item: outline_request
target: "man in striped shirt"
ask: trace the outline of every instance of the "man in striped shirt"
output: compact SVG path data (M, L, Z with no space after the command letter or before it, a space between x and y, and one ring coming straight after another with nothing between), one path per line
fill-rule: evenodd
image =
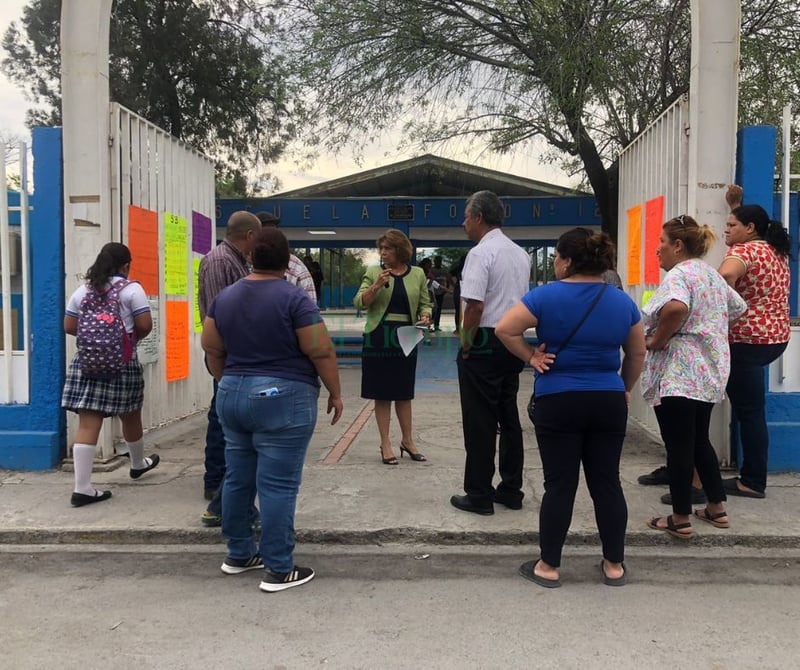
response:
M201 319L205 318L207 311L214 299L223 289L249 274L249 256L252 250L255 233L261 228L261 223L255 215L246 211L237 211L232 214L228 220L225 239L205 256L200 263L198 276L198 300ZM211 500L223 481L225 472L225 462L224 457L225 443L224 436L215 408L217 383L214 382L211 403L208 413L208 424L206 436L204 485L206 499ZM220 514L216 504L210 506L201 520L204 525L217 526L221 523Z

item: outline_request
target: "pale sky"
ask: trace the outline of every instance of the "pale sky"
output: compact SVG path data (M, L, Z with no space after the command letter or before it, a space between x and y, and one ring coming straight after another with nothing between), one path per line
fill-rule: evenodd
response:
M387 138L383 145L370 149L359 166L353 159L350 151L346 148L337 156L323 156L311 168L301 169L288 158L268 168L271 172L280 178L283 190L293 189L362 171L391 164L398 161L412 158L414 154L396 152L396 146L387 132ZM565 174L551 166L539 164L537 151L521 151L512 156L497 156L484 152L461 153L456 146L445 149L432 149L430 153L529 178L565 186L576 185L576 179L570 180ZM20 91L0 72L0 131L21 136L28 141L29 134L24 124L25 113L29 105ZM27 0L1 0L0 5L0 36L4 33L11 22L19 19Z

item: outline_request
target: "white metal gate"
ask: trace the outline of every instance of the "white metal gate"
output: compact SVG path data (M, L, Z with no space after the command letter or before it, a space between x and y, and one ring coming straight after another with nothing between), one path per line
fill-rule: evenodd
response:
M113 235L133 249L131 277L138 278L145 263L157 268L157 277L152 277L150 287L143 281L154 315L154 330L139 346L139 356L145 371L145 398L143 421L145 429L165 424L205 408L212 395L212 379L205 369L196 314L196 268L203 253L196 249L206 249L215 241L214 162L210 159L151 123L115 103L111 109L111 174ZM138 263L134 243L142 245L142 221L152 222L157 258L146 259L139 253ZM188 360L184 362L186 374L169 372L175 361L170 359L185 354ZM170 310L177 307L182 316L180 322L170 322ZM178 350L171 350L175 338L189 338ZM170 278L169 273L179 273L182 267L184 275Z
M689 122L689 101L687 96L682 96L621 152L619 159L619 198L618 269L626 290L640 307L647 296L647 292L656 289L658 282L648 284L645 280L646 225L642 225L641 212L648 202L663 197L662 222L686 212L688 200ZM643 400L640 393L633 392L629 415L658 437L658 426L653 411ZM637 206L640 217L638 227L634 221Z
M26 404L30 402L30 377L29 373L30 341L30 275L28 247L29 243L29 208L27 162L27 147L25 143L20 143L15 146L0 144L0 183L3 195L0 199L0 290L3 297L0 312L0 404ZM7 184L8 169L18 168L20 183L17 205L10 205Z

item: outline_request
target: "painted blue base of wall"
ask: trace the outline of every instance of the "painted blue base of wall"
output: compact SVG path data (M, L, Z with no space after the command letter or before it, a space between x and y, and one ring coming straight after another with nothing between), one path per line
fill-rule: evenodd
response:
M770 443L769 448L769 472L777 472L800 471L800 393L766 393L766 409Z
M23 344L29 352L29 378L30 400L28 404L0 405L0 468L18 470L46 470L55 467L64 455L66 444L66 418L60 404L65 368L65 338L62 327L64 308L64 240L62 206L62 161L60 128L34 128L33 133L34 178L35 190L31 197L30 231L33 244L29 252L30 290L30 341Z
M2 452L2 467L11 470L44 470L51 469L60 458L62 436L60 432L33 431L0 431L0 448Z

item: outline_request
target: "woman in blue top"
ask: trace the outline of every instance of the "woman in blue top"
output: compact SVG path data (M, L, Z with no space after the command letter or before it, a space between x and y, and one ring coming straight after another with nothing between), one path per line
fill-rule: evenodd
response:
M645 338L638 307L624 291L607 290L602 274L613 266L614 246L606 234L578 227L562 235L557 242L554 264L557 281L532 290L498 322L495 333L509 351L533 366L536 372L533 420L544 472L544 492L540 512L540 559L526 562L520 568L520 575L548 588L560 586L559 571L562 550L571 519L582 462L593 504L604 556L600 566L605 584L619 586L625 584L624 543L627 521L627 508L619 477L619 461L626 431L629 394L640 374L645 356ZM540 345L535 349L524 340L525 331L535 326ZM620 365L620 346L625 355Z
M201 342L207 354L208 368L219 383L215 405L225 436L226 474L222 491L222 531L228 541L228 555L220 568L228 575L265 567L260 589L267 592L280 591L306 583L314 577L314 569L294 566L294 514L306 452L316 424L320 379L328 391L327 413L333 412L332 425L340 419L343 408L335 350L318 308L304 290L283 280L289 261L289 246L284 234L270 226L256 232L252 254L253 272L220 292L212 303L205 318ZM262 530L258 549L253 538L251 507L256 490L259 497Z

